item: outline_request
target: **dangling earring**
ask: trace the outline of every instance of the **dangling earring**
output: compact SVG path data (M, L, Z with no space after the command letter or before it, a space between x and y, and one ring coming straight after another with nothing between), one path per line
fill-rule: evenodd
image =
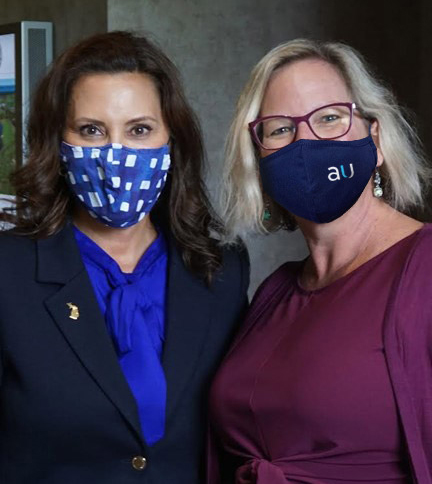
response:
M375 187L374 185L373 193L374 197L379 198L381 198L383 195L383 190L381 186L381 178L378 170L377 168L375 169L374 182Z
M270 220L271 218L270 204L269 204L267 200L266 200L264 204L264 209L262 217L262 220L265 222Z

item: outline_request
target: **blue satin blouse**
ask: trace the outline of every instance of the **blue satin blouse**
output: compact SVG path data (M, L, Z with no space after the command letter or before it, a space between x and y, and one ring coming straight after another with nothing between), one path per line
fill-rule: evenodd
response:
M123 273L117 263L104 250L74 226L74 233L84 263L88 273L107 326L117 352L118 360L136 401L143 435L149 446L163 438L165 423L166 391L166 382L161 360L165 330L165 311L167 268L167 249L166 242L161 232L143 255L132 273Z

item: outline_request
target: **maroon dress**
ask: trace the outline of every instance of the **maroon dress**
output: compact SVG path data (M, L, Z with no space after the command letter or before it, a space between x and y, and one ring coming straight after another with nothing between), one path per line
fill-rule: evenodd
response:
M240 484L339 484L358 483L405 484L411 482L401 429L383 348L383 318L393 281L420 231L418 231L369 261L346 276L319 290L305 291L296 280L302 264L286 267L287 289L276 296L278 301L268 305L275 308L269 315L265 310L238 340L220 368L212 387L210 397L211 432L226 457L228 477L219 481ZM251 308L261 303L259 293Z

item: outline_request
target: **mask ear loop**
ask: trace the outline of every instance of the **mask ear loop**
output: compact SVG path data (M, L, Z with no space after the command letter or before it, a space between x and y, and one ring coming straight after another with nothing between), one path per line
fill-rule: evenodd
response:
M66 178L68 171L67 167L65 165L61 160L58 169L58 175L63 178Z
M167 144L169 149L169 153L171 158L171 162L170 166L167 171L167 174L171 176L172 176L173 172L172 154L174 145L175 145L175 138L171 135L170 134Z

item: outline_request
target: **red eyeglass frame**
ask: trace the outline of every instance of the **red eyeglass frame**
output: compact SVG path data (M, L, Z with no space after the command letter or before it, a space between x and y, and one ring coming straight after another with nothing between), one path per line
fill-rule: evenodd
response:
M350 130L352 126L353 114L354 109L356 109L356 103L352 102L346 103L341 102L339 103L333 103L321 106L315 109L307 114L303 116L274 115L264 116L266 117L260 117L249 123L248 124L249 129L253 139L255 143L263 149L269 149L264 146L259 139L256 131L256 127L259 123L268 119L275 118L283 118L288 119L293 121L297 131L298 126L301 122L305 122L314 135L319 139L327 139L325 140L337 139L347 134ZM309 121L310 117L315 113L320 110L328 107L332 107L335 106L342 106L349 107L350 111L350 122L348 127L346 131L342 134L338 136L330 138L324 138L317 135L313 129ZM295 137L293 139L290 144L294 141Z

